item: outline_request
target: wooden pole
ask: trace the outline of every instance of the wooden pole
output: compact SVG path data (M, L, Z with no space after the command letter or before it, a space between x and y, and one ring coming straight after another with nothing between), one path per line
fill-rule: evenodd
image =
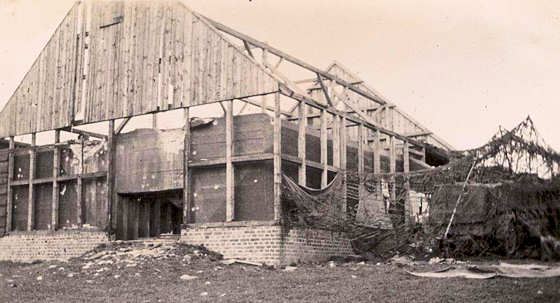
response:
M14 154L15 144L14 137L10 135L9 140L9 148L8 169L7 192L7 214L6 229L8 232L12 230L13 208L12 206L13 202L13 195L11 185L13 179L14 165Z
M405 205L405 223L409 223L413 215L410 202L410 186L409 177L410 177L409 173L410 169L409 154L409 144L405 140L403 147L403 157L404 183L405 197L404 201Z
M376 187L376 191L377 197L379 200L383 198L382 190L381 177L380 179L379 174L381 171L381 161L380 152L381 154L380 137L381 133L379 129L376 129L376 132L374 146L374 154L373 167L375 179Z
M53 186L52 195L52 211L51 226L51 230L56 230L58 226L58 222L59 196L58 178L60 169L60 154L59 148L56 144L60 142L60 130L55 130L55 142L53 160L53 169L52 173L53 175L53 179L52 188Z
M333 120L332 131L332 142L333 166L336 168L340 168L340 117L339 115L335 115Z
M114 141L115 121L113 120L109 120L108 133L107 148L108 152L107 159L107 201L108 213L107 211L108 219L108 225L110 228L114 228L113 224L117 221L113 222L113 203L115 198L113 197L115 181L114 174L114 162L115 152Z
M226 131L226 221L230 222L234 220L235 216L235 193L234 166L232 161L233 155L233 133L234 135L233 126L233 101L228 101L226 107L226 123L225 127Z
M153 113L152 116L152 127L153 129L157 129L158 128L158 124L157 113Z
M299 117L298 123L299 127L298 132L298 157L301 162L298 169L298 184L306 186L306 170L307 166L306 161L306 125L307 127L306 107L303 102L299 102L298 109Z
M343 202L342 207L342 211L346 213L347 211L347 175L346 171L347 167L347 139L346 118L342 117L340 125L340 165L343 175L343 185L342 192L343 190L342 199Z
M321 110L320 125L320 130L321 158L321 162L323 166L322 173L321 183L321 187L326 187L328 183L328 147L327 124L327 111L323 109Z
M275 103L273 135L273 154L274 176L274 220L278 222L282 219L281 205L281 192L282 178L281 155L281 131L280 92L275 93Z
M80 144L79 167L79 174L77 178L77 224L78 226L82 226L83 221L82 223L83 193L83 181L82 176L84 172L83 169L83 164L84 160L83 158L84 152L83 154L84 142L84 137L80 136Z
M365 164L364 163L364 138L368 137L363 133L367 130L366 129L363 124L359 124L358 127L358 172L360 179L361 179L364 173Z
M394 136L389 136L390 154L390 171L391 175L390 175L391 197L391 202L394 203L396 202L396 190L395 177L396 165L395 144L395 140Z
M35 178L35 171L36 153L35 149L36 145L36 135L37 134L33 133L31 139L31 148L29 152L29 174L28 178L29 182L28 189L29 190L28 195L28 211L27 230L32 231L34 227L34 214L35 210L34 195L33 179Z
M365 128L363 123L358 124L358 132L357 136L358 140L358 187L358 196L360 200L363 198L362 196L364 192L363 191L364 170L365 166L364 161L364 139L367 138L367 134L368 133L364 134L365 133L367 129Z
M183 223L187 224L192 222L192 210L191 187L191 171L189 168L189 164L191 145L190 117L190 111L187 106L184 110L184 122L185 124L184 129L185 133L184 146L184 161L183 198L184 202L183 213Z

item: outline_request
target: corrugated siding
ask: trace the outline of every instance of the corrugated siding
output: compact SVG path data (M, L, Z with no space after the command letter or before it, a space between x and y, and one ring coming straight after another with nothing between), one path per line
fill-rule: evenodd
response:
M239 48L225 39L223 35L178 2L102 1L86 1L75 5L66 17L36 61L0 115L0 137L24 134L69 126L73 118L82 123L90 123L165 110L263 94L275 91L277 82Z

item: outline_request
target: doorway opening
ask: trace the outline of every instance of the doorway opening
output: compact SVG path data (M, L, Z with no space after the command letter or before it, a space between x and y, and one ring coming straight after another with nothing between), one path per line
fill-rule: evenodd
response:
M119 202L118 206L116 240L134 240L144 238L162 237L176 235L180 235L182 221L183 219L183 194L182 190L172 190L166 191L145 193L123 194L119 194Z

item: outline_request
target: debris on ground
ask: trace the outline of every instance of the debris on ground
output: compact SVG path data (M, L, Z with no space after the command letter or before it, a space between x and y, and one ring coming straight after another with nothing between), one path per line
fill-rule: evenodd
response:
M512 264L500 262L498 265L480 266L475 265L463 266L452 266L439 270L425 272L405 271L410 274L418 277L441 278L448 278L461 277L469 279L487 279L499 276L511 278L543 278L560 277L560 265L548 265L526 264Z
M414 263L411 257L407 256L399 256L397 255L390 259L390 262L399 266L412 266Z
M244 260L234 259L226 259L221 261L222 264L229 265L237 263L240 264L256 266L263 266L263 263L253 262Z

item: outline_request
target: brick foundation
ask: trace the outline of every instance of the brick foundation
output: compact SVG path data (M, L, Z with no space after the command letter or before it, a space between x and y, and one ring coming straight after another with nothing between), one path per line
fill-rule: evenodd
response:
M108 243L108 238L105 232L97 231L69 230L61 230L59 231L43 231L21 232L13 232L3 237L0 237L0 261L8 261L31 262L37 260L66 260L73 257L77 257L103 243Z
M325 260L331 256L341 256L353 254L349 240L340 234L319 230L305 230L297 229L285 230L281 226L264 222L260 223L244 224L240 222L190 227L182 230L181 241L192 245L203 245L209 249L223 254L225 258L232 258L264 263L277 266L300 262L317 261Z

